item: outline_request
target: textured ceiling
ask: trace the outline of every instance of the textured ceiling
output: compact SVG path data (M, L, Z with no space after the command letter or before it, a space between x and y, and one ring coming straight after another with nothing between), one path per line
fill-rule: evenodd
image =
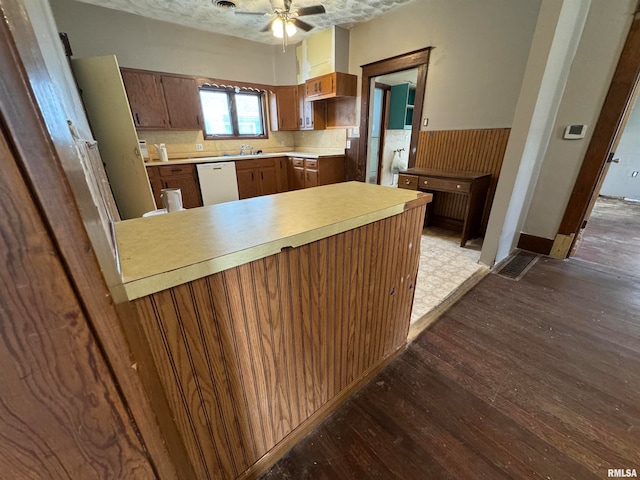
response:
M80 0L82 2L135 14L150 18L208 31L229 35L269 44L277 44L282 41L273 37L270 32L259 32L271 21L269 16L235 15L234 10L217 7L214 0ZM325 7L327 13L302 17L301 19L319 29L327 28L334 25L350 28L355 24L368 21L412 0L372 0L368 1L358 0L293 0L291 10L320 3ZM236 10L264 12L273 11L273 7L282 8L282 0L234 0L237 6ZM296 43L315 31L306 33L300 31L289 41Z

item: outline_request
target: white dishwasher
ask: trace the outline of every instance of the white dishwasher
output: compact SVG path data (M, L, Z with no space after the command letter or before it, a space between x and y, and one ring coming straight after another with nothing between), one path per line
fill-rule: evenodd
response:
M199 182L203 202L204 206L238 200L239 198L236 175L235 162L216 162L212 163L198 164L197 167Z

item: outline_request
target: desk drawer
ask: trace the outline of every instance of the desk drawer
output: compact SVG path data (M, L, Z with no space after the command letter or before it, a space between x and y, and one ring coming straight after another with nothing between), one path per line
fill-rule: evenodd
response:
M431 189L441 191L469 193L471 189L471 183L469 182L450 180L440 178L424 177L419 177L419 188L428 190Z
M413 190L418 190L418 177L413 175L399 174L398 183L398 188L408 189Z
M308 169L312 169L316 170L317 168L318 160L316 159L305 159L305 167Z

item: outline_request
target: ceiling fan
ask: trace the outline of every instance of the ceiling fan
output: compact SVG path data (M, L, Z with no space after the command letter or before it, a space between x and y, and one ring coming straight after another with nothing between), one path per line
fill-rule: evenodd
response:
M269 24L259 31L263 32L272 31L274 36L283 39L283 46L286 45L287 38L292 37L296 32L298 27L304 31L309 31L315 27L299 19L299 17L326 13L325 7L321 4L305 7L291 9L292 0L284 0L283 4L283 8L277 8L272 6L272 11L268 12L234 11L236 14L249 15L257 15L273 17Z

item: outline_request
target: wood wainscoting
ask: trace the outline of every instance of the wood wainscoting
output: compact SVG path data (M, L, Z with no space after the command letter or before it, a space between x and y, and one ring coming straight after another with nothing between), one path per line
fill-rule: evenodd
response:
M420 131L415 167L454 171L491 173L492 177L480 231L484 234L486 227L510 132L510 128L490 129L427 131ZM444 193L438 193L434 198L434 215L448 224L461 224L465 214L465 199L456 194Z
M391 358L406 342L419 260L420 238L425 207L424 202L397 215L299 247L285 249L277 254L133 301L137 309L178 428L199 479L230 479L250 477L267 468L284 452L282 447L294 431L296 438L306 433L333 402L336 406L348 390Z

